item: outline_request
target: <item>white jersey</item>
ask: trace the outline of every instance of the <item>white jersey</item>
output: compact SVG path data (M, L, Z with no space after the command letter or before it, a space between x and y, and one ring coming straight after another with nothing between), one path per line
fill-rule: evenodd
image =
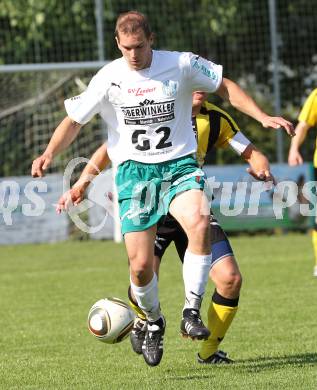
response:
M174 159L196 152L197 146L191 123L192 97L192 92L196 90L210 92L217 90L222 80L222 66L215 64L192 53L184 52L154 51L150 68L136 71L131 70L123 57L104 66L92 79L86 91L80 95L64 101L68 116L78 123L83 124L87 123L95 114L99 113L108 125L108 153L110 158L116 165L128 160L132 160L147 163L156 163Z

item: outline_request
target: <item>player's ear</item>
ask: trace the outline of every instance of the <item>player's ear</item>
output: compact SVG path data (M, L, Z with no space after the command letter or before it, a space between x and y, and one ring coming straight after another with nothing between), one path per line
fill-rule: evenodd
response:
M154 33L151 33L150 37L149 38L149 42L151 46L152 46L152 45L154 42L154 37L155 39Z

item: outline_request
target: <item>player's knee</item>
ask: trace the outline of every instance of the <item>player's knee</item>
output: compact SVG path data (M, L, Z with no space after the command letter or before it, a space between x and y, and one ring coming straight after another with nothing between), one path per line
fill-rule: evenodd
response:
M234 285L236 289L240 292L242 285L242 276L240 272L238 272L235 278Z
M242 284L242 276L240 272L239 271L235 271L233 272L229 272L225 274L220 284L221 284L220 288L226 296L239 296Z
M239 294L242 284L242 275L238 271L229 274L227 280L227 288L234 294Z
M137 280L142 280L148 276L153 270L153 264L148 261L147 259L138 257L133 257L135 258L129 258L130 270L131 274L133 274L135 278L139 279Z

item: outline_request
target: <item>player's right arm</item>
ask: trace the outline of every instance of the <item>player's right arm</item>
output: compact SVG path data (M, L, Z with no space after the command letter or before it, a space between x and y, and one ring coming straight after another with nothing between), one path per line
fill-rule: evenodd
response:
M100 103L104 96L103 91L101 86L105 86L106 82L100 82L100 77L98 74L92 78L86 90L81 94L65 100L64 104L68 116L66 116L56 129L44 153L32 162L32 177L40 177L44 176L44 172L52 162L53 158L59 153L68 147L78 135L80 128L91 120L93 116L100 112Z
M222 66L213 63L190 52L190 69L189 73L193 89L206 92L215 93L225 100L238 110L253 118L262 124L263 128L271 127L275 129L284 128L287 133L292 136L295 134L293 124L281 117L274 117L267 114L258 106L251 96L250 96L237 84L233 81L227 78L224 78L222 72Z
M57 205L56 210L60 214L62 210L66 210L70 206L79 204L83 200L84 194L87 188L94 178L111 163L107 151L107 146L104 142L94 153L91 157L89 161L82 172L79 178L74 184L71 189L63 194L58 201Z
M31 172L33 177L43 177L46 170L52 162L55 156L59 153L67 148L71 144L78 134L81 127L81 125L73 120L67 116L63 120L58 126L54 132L52 137L46 149L43 154L35 159L32 164L32 168Z
M302 121L300 121L297 125L295 130L296 134L292 139L289 151L288 159L288 163L290 166L294 166L303 164L303 160L302 156L300 152L300 147L306 138L307 134L307 133L310 127L306 122Z
M264 128L270 127L276 129L284 128L288 135L294 136L295 134L294 128L292 123L282 117L274 117L267 114L263 111L260 108L256 103L251 96L250 96L237 84L233 81L224 77L221 84L216 92L219 96L225 100L229 101L231 105L240 111L260 122Z

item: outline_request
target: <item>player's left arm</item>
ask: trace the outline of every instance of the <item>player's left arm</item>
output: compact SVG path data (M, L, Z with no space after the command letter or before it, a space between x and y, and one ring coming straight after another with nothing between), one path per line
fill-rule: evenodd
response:
M269 162L266 156L252 144L250 140L239 130L232 136L230 136L230 131L228 134L228 139L223 142L222 147L226 147L228 145L249 164L249 168L247 168L247 172L257 180L264 181L266 182L271 181L275 184L275 179L271 172Z
M256 180L265 181L272 181L275 185L275 180L270 170L270 165L266 156L255 147L239 128L233 118L226 112L218 108L217 111L221 112L222 116L220 123L220 129L217 140L214 147L225 149L229 146L249 164L248 173L253 176Z
M261 123L264 128L271 127L275 129L284 128L287 133L292 136L295 134L294 127L292 123L285 119L281 117L276 117L270 116L260 109L260 108L252 98L237 84L231 80L224 77L219 87L215 93L219 95L222 99L227 100L231 103L230 104L240 111L248 115L256 120Z
M111 162L107 150L107 144L103 143L93 154L90 159L86 165L79 178L73 186L73 187L77 187L81 188L83 192L85 191L94 178L102 172Z

